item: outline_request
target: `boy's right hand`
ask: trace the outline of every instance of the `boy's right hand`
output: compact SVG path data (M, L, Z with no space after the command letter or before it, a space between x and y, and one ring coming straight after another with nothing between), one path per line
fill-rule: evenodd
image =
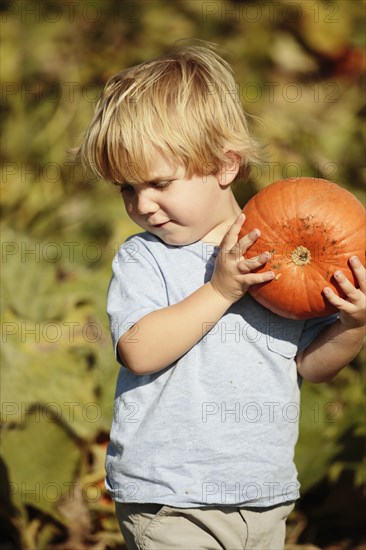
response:
M242 212L234 223L229 229L222 242L220 251L216 259L214 271L210 282L213 288L223 297L231 303L234 303L244 296L251 285L266 282L272 280L275 275L272 271L258 273L251 272L266 263L270 257L270 252L264 252L260 255L254 258L246 259L243 255L257 239L260 235L259 229L254 229L248 234L244 236L238 241L238 235L246 217Z

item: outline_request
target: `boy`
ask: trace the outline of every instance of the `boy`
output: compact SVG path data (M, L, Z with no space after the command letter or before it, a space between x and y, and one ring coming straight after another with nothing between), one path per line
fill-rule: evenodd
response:
M299 389L298 376L316 382L329 380L358 353L363 338L365 318L365 271L357 257L349 259L361 289L356 289L338 270L334 275L348 298L340 299L329 289L324 289L325 297L340 310L337 316L303 322L278 317L255 302L247 293L249 285L272 281L273 272L255 273L255 269L268 261L269 251L248 262L244 254L260 235L260 228L248 228L248 233L238 242L238 233L245 219L229 185L238 177L245 177L256 155L230 68L209 45L180 46L163 57L120 72L108 82L80 151L83 160L95 173L119 185L128 216L145 231L127 239L114 260L107 305L116 357L121 365L115 397L115 412L106 464L106 485L116 503L117 515L128 549L283 549L285 534L285 521L298 496L298 485L293 458L298 426Z

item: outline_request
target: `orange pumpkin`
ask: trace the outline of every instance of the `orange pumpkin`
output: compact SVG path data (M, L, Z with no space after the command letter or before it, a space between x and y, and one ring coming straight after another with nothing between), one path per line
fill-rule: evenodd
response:
M334 270L341 269L349 280L357 284L348 263L350 256L356 255L365 263L365 243L366 213L363 206L352 193L327 180L307 177L300 177L282 180L271 184L253 197L243 209L246 219L240 233L240 238L254 228L260 228L261 235L245 255L248 259L268 250L272 255L266 265L257 271L271 270L275 272L275 279L269 282L252 286L249 292L258 302L273 312L288 318L301 319L324 316L337 311L324 297L322 291L326 286L332 288L340 297L344 295L334 279Z

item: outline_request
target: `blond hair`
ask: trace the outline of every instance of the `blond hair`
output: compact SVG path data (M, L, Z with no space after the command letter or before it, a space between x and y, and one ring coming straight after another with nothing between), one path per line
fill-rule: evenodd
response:
M236 84L231 67L215 52L214 45L201 42L197 45L177 45L164 56L124 70L111 78L107 83L77 155L85 167L101 178L111 180L115 183L148 181L154 156L158 150L171 164L183 164L186 169L187 176L208 174L217 172L227 160L226 151L234 151L240 158L239 177L247 177L251 164L257 157L257 147L249 134L247 120L238 96Z

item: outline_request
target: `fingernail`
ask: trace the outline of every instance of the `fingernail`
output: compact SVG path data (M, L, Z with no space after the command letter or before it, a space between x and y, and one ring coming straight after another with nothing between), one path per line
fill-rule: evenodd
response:
M352 256L350 259L351 264L356 266L357 265L359 264L359 258L356 256Z
M263 253L262 253L260 257L260 261L264 261L264 262L268 260L269 258L269 253L267 252Z
M338 270L337 270L334 275L335 275L336 278L340 280L343 278L343 272Z
M255 239L260 236L260 231L257 229L252 230L249 234L249 236L251 239Z

